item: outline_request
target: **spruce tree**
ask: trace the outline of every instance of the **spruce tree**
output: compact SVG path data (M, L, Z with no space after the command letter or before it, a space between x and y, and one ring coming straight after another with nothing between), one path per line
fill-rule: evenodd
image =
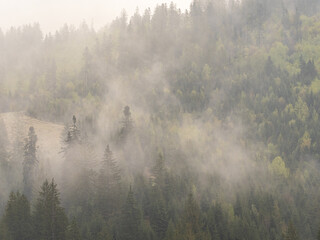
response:
M77 223L75 219L73 219L69 225L68 225L66 233L66 240L81 240L81 237L79 228Z
M135 201L133 192L130 185L130 189L128 194L127 199L122 211L122 216L120 234L119 234L121 240L140 240L141 232L141 214L137 206Z
M150 222L152 227L157 235L159 239L163 239L165 237L169 222L167 211L165 204L165 202L161 193L157 188L153 189L153 190L151 202L151 208L149 212L150 216Z
M30 209L30 204L26 197L18 192L11 192L9 199L7 203L5 212L4 217L4 223L13 240L32 240L32 231Z
M7 134L4 123L2 119L0 119L0 170L3 170L1 171L6 172L8 169L9 164L8 159L9 156L7 150L8 141Z
M14 184L12 184L16 179L17 178L13 176L13 168L19 168L16 166L14 166L13 161L9 161L10 156L7 150L8 145L9 141L8 142L7 132L3 121L0 117L0 186L4 186L8 186L8 190ZM5 188L3 187L1 192L0 190L0 206L6 203L1 199L6 199L9 194L9 191L5 191Z
M119 135L119 140L121 141L125 141L130 132L132 131L133 127L133 121L131 115L130 107L126 105L123 111L123 115L124 115L121 121L121 127Z
M105 218L107 218L113 213L119 210L121 201L121 178L120 169L115 159L111 150L110 149L109 144L105 149L104 156L102 162L102 166L99 174L98 181L98 192L97 194L98 208Z
M52 240L66 240L66 232L68 223L66 215L63 208L61 207L59 193L56 184L53 179L50 183L46 180L41 187L33 215L34 229L34 239L37 240L49 239Z
M292 221L291 220L288 226L287 232L285 238L285 240L298 240L300 239L295 227Z
M152 170L153 175L154 179L154 183L153 184L159 188L163 190L165 183L165 176L166 174L165 161L163 156L160 152L159 155Z
M117 164L116 160L113 155L113 153L110 149L109 145L107 145L106 149L105 147L104 157L102 163L102 167L100 173L102 175L106 177L109 183L110 187L120 187L121 180L121 176L119 167Z
M3 221L0 221L0 239L3 240L13 240L12 236L10 234L6 225Z
M35 168L38 162L36 154L37 150L37 145L36 147L37 141L37 136L33 127L31 126L29 129L28 138L25 139L24 153L23 172L23 191L25 195L29 198L31 198L32 194L33 187L34 181Z
M194 195L190 193L186 202L183 219L187 232L189 232L195 235L196 236L199 234L201 225L200 224L200 209L196 201L193 196Z

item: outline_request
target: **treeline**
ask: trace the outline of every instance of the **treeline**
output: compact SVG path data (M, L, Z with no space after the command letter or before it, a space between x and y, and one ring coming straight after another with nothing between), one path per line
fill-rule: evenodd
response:
M39 238L59 239L175 239L319 239L320 192L319 179L320 136L319 131L320 95L319 0L251 0L223 2L225 1L194 1L187 12L181 12L174 4L157 6L152 13L149 8L142 14L136 12L129 20L125 13L97 33L84 23L78 28L65 26L54 34L43 35L38 24L16 28L0 34L0 66L1 111L26 110L31 116L54 121L68 122L73 113L79 113L80 122L74 117L64 132L62 153L64 161L59 177L55 177L61 191L61 221L65 221L59 238L55 229L37 226L37 221L51 225L56 220L44 208L39 209L37 200L39 183L44 181L44 177L35 178L38 166L42 159L37 156L36 129L30 129L26 142L17 137L12 154L7 151L8 140L0 122L1 186L7 186L0 193L2 201L6 203L9 191L15 190L3 210L1 233L4 239L15 239L15 231L9 220L12 202L23 205L18 215L30 217L26 228L31 239L36 238L38 229L52 235L39 235ZM47 214L47 221L35 219L37 214ZM12 224L19 224L24 218L16 217Z
M240 191L236 195L236 200L232 204L220 199L224 194L216 195L220 192L226 191L225 187L215 175L210 176L210 182L215 188L201 191L201 184L197 188L194 181L189 179L194 177L194 173L184 172L184 175L177 175L173 170L168 168L164 156L160 153L153 163L148 174L141 173L134 175L133 185L128 184L128 178L124 176L118 163L109 146L105 148L104 153L100 166L97 170L89 169L83 164L89 162L94 153L88 150L88 143L85 136L77 126L77 121L74 115L72 124L67 128L63 152L65 160L62 187L65 209L61 205L60 194L54 181L45 180L37 194L36 183L33 175L37 167L36 144L37 138L34 128L30 127L24 148L23 189L24 194L18 192L11 192L1 220L0 235L3 240L39 239L160 239L281 239L284 235L286 239L299 239L296 227L292 221L284 231L285 217L279 207L286 204L285 199L281 199L279 204L274 195L252 188L247 192ZM125 107L121 128L114 142L115 146L122 145L127 141L134 130L129 107ZM32 199L32 208L28 199Z

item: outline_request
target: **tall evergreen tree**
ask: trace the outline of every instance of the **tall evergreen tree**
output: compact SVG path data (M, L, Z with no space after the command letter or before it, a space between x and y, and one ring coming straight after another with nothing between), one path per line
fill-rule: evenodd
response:
M53 179L50 183L46 180L41 187L33 215L34 229L34 239L37 240L49 239L52 240L66 240L66 233L68 222L66 215L63 208L61 207L59 193L56 184Z
M201 226L201 222L200 218L201 216L200 209L196 201L193 196L194 195L190 193L185 204L183 215L181 219L181 222L178 230L180 239L203 239L202 237Z
M120 231L119 235L121 240L140 240L141 234L141 214L137 206L135 201L133 192L130 185L130 189L128 194L127 199L122 211L122 217Z
M61 153L64 155L65 163L64 173L63 176L65 177L64 182L64 184L67 184L69 180L75 177L75 172L76 172L74 168L75 164L80 164L80 160L84 159L83 158L83 149L81 145L81 142L80 131L77 124L77 120L75 116L76 115L73 115L72 122L71 126L65 128L65 132L63 133L62 140L62 149ZM76 169L79 170L79 168Z
M102 163L102 167L100 173L107 178L108 182L109 185L110 183L110 187L114 187L115 186L120 187L121 179L120 169L118 165L117 164L116 160L113 155L113 153L110 149L109 145L107 145L106 149L105 147L104 157Z
M80 234L80 230L77 223L75 219L73 219L69 225L68 225L66 233L66 240L80 240L82 239Z
M154 179L154 186L155 184L158 188L163 189L165 184L166 169L164 157L163 157L162 153L159 153L159 154L158 158L157 158L153 168L152 167L152 171Z
M99 211L103 214L104 217L107 217L119 210L121 201L121 178L120 169L115 159L111 150L110 149L109 144L105 149L104 156L102 161L102 165L98 179L98 189L97 198Z
M130 132L132 131L133 127L133 121L131 115L130 107L126 105L123 111L123 117L121 121L121 125L120 134L119 133L120 140L125 141L125 140Z
M34 180L35 168L38 162L36 154L37 150L37 136L33 127L31 126L28 133L28 138L25 139L24 152L23 173L23 191L25 195L29 198L31 198L33 189Z
M9 159L9 154L7 149L8 147L8 142L7 133L4 122L0 117L0 185L3 186L8 186L9 189L11 185L12 187L12 183L14 180L12 168L18 166L12 166L14 165L11 160L10 162ZM10 190L9 191L5 191L5 187L3 187L1 192L0 190L0 205L6 203L1 199L6 199L8 195ZM1 214L1 210L0 208L0 212Z
M285 240L298 240L300 239L295 227L292 221L291 220L288 226L287 232L285 238Z
M26 197L18 192L11 192L6 208L4 216L4 222L13 240L32 240L32 230L30 210L30 206L29 202Z
M3 240L13 240L12 236L10 234L6 225L3 221L0 221L0 239Z
M151 198L152 203L151 204L150 215L150 219L151 225L157 235L159 239L163 239L165 237L167 230L169 222L168 215L164 200L161 193L158 189L153 189L152 200Z
M7 131L6 131L4 123L2 119L0 119L0 170L4 171L5 173L8 169L8 165L9 165L8 161L8 157L9 155L7 150L8 142L7 135Z

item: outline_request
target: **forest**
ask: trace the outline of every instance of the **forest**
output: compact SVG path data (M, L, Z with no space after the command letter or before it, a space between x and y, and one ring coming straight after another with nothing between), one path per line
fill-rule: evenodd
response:
M0 33L0 240L266 240L320 240L320 0L194 0L184 13L173 4L160 4L154 9L138 9L131 17L124 11L110 23L97 31L85 22L78 27L66 24L54 33L43 34L39 23L15 27ZM24 131L22 119L47 122L48 134L40 136L40 128L38 124L29 125ZM3 117L9 113L19 113L13 127L9 129ZM57 134L53 134L54 129L60 129Z

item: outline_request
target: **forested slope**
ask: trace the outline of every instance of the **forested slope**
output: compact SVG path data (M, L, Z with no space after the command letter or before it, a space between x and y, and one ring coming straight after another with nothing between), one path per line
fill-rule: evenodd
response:
M124 12L110 24L96 32L84 23L77 28L66 25L55 33L43 35L38 24L22 26L0 34L0 107L3 112L22 111L35 118L53 122L64 122L66 126L59 137L48 132L48 137L61 144L61 149L51 148L62 161L61 165L51 167L42 163L50 156L41 155L40 133L42 126L30 128L26 139L17 138L17 144L10 150L4 123L0 122L1 190L2 214L0 232L0 239L46 239L57 234L55 239L239 239L319 239L320 215L320 121L320 6L318 0L251 0L235 1L210 0L193 2L188 11L182 12L173 5L160 5L153 11L148 9L129 17ZM16 231L16 226L25 226L25 233ZM13 193L9 196L11 190L23 193ZM46 177L55 181L45 181ZM21 215L26 218L14 218Z

